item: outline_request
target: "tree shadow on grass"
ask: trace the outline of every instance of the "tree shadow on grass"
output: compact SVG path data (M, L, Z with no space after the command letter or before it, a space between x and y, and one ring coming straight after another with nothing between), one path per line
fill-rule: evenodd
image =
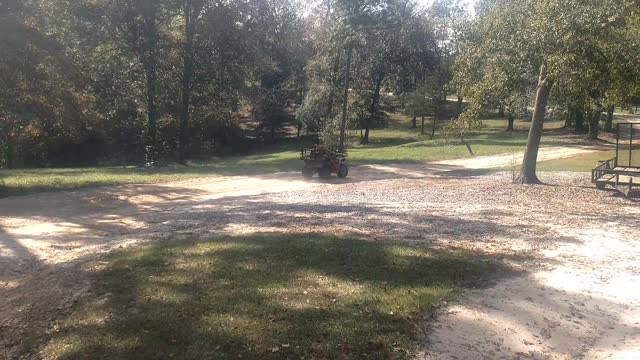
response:
M399 353L393 347L404 347L412 336L408 330L415 319L430 311L431 305L462 286L485 286L481 281L475 285L473 275L487 276L501 267L474 254L439 262L450 253L421 249L417 254L405 245L373 244L368 242L309 234L283 237L279 235L235 237L211 241L212 250L189 251L190 244L165 245L122 257L105 270L95 270L95 283L105 285L61 323L46 353L75 357L142 358L135 351L149 350L148 358L164 358L173 353L175 358L223 358L239 353L247 358L299 358L294 346L318 358L335 358L349 352L353 358L387 358ZM324 204L317 200L294 201L262 195L211 196L210 190L146 185L111 188L96 192L75 192L61 196L53 194L2 200L0 217L32 219L36 223L54 223L69 231L49 231L45 236L16 230L0 231L0 245L31 245L16 249L16 259L0 257L0 264L22 267L20 259L29 258L34 249L52 247L65 249L55 254L81 251L86 255L67 263L46 264L35 252L30 262L39 264L37 271L25 270L15 287L3 293L13 296L14 302L0 301L17 320L42 323L47 329L60 304L72 304L64 296L78 293L68 283L86 281L85 265L96 260L98 249L115 248L128 237L154 241L190 237L222 231L229 226L240 229L285 227L297 224L320 231L351 229L361 237L382 233L401 242L419 242L427 246L440 239L483 242L495 236L536 242L579 241L569 237L558 239L543 224L506 224L499 221L503 216L519 216L516 212L497 214L491 219L492 212L463 217L452 214L438 214L434 211L397 213L373 201ZM591 208L593 221L623 223L624 213L601 212L598 203ZM424 192L411 196L422 201L464 203L466 199L429 197L436 188L425 187ZM27 306L37 305L40 310L16 313L22 301ZM566 217L574 209L549 211L548 220L561 213ZM319 299L302 297L314 292L309 289L323 288ZM411 301L397 300L405 289ZM137 196L152 197L154 201L131 200ZM262 313L289 314L283 319ZM309 325L309 336L298 338ZM361 304L373 304L358 313ZM172 333L188 335L168 339ZM325 237L332 246L320 245ZM240 304L229 308L218 304ZM428 282L423 279L438 279L442 282ZM251 309L252 300L261 304ZM296 245L305 246L305 250L296 250ZM163 249L175 249L163 255ZM341 259L337 265L331 259Z
M299 170L302 166L300 160L291 158L269 159L269 155L265 155L264 159L251 159L233 158L214 163L195 164L191 166L161 166L149 168L141 167L105 167L62 169L35 169L13 170L0 170L0 176L5 179L4 184L0 184L0 198L35 193L72 190L117 185L159 183L209 176L248 176L269 174L286 171Z
M437 304L461 289L487 286L494 279L515 274L509 268L488 258L460 252L448 252L419 247L374 243L311 233L292 235L259 234L215 239L198 243L188 242L151 246L135 252L121 254L105 268L94 273L94 280L99 286L97 293L86 298L81 306L61 323L60 331L54 335L45 352L61 359L92 358L176 358L257 359L326 358L385 359L406 357L413 347L416 322L431 314Z

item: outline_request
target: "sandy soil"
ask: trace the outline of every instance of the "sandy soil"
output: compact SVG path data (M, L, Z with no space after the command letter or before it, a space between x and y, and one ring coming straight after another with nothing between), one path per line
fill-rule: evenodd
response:
M453 160L448 160L436 162L435 164L454 166L458 166L470 169L504 168L520 164L523 157L523 152L516 152L510 156L500 155L469 158ZM584 146L580 147L572 146L562 146L543 148L540 149L538 155L538 161L543 161L568 158L580 155L601 151L608 148L602 145L600 146Z
M0 199L0 358L39 358L37 345L43 340L25 337L32 332L56 332L56 320L92 288L86 272L107 253L146 242L185 238L205 238L210 234L273 231L293 232L328 231L371 239L427 243L440 248L468 248L525 270L526 275L508 278L491 287L467 292L459 303L443 310L438 321L424 326L424 344L418 359L537 358L637 358L640 338L640 209L638 201L595 190L584 175L555 173L544 175L549 186L511 186L508 174L487 174L483 166L463 163L440 163L416 166L370 166L353 169L348 180L303 181L298 174L280 174L264 177L216 177L158 185L125 186ZM510 156L493 160L499 165Z
M462 302L447 309L436 324L430 327L424 351L418 359L504 359L521 358L544 359L640 359L640 245L637 232L630 232L628 227L621 227L618 221L605 221L599 226L588 226L577 229L561 229L564 235L574 239L541 251L545 266L540 269L531 269L527 276L506 280L489 289L469 291ZM635 209L626 208L626 221L639 226L640 213Z

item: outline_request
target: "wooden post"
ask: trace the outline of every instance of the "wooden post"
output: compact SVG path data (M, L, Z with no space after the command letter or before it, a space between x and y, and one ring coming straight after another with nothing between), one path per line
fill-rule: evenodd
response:
M616 139L616 150L614 163L614 167L618 167L619 146L620 138L620 124L617 124Z
M633 125L630 124L629 127L629 138L630 136L629 143L629 167L633 166L632 165L632 158L633 140Z

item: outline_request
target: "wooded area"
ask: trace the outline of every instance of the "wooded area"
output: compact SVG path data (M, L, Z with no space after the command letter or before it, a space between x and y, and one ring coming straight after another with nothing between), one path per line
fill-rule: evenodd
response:
M337 359L341 360L516 359L640 359L640 225L640 112L640 0L41 0L0 0L0 359L187 359L246 360Z
M585 1L480 0L472 17L460 0L437 0L430 5L407 0L327 0L311 5L288 0L103 0L81 1L45 0L2 0L0 10L0 168L94 165L98 164L147 164L203 158L246 151L289 135L317 134L328 145L342 147L345 128L361 130L360 142L367 145L371 129L384 126L386 111L402 111L413 117L414 128L425 115L441 119L448 136L464 141L464 134L478 125L482 112L499 110L513 128L513 119L533 116L532 125L520 182L536 182L535 165L544 117L565 118L567 125L596 139L599 129L611 131L614 106L630 107L640 93L640 5L634 0ZM457 95L459 116L449 119L444 110L447 96Z

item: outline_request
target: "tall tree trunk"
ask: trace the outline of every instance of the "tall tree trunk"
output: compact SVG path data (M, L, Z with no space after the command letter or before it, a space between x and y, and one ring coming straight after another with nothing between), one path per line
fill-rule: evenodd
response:
M414 98L417 92L417 76L414 72L413 82L413 86L414 96ZM417 117L414 112L412 119L412 127L413 129L417 128ZM414 110L415 112L415 109Z
M508 124L507 131L511 132L514 131L514 125L515 117L513 113L514 112L509 111L508 118Z
M379 102L381 85L384 78L384 74L379 74L376 82L374 92L369 110L369 116L365 120L365 131L364 135L361 140L361 144L368 144L369 140L369 136L371 124L371 120L377 112L377 107Z
M565 128L570 128L574 122L574 115L575 113L571 104L569 104L567 108L567 114L564 125Z
M585 132L584 131L584 111L582 107L576 107L575 110L575 128L576 132L581 133Z
M598 108L596 110L592 111L589 117L589 127L588 138L592 140L596 140L598 139L599 131L599 124L601 119L602 109Z
M469 143L467 142L466 141L463 136L459 138L461 139L460 140L465 146L471 156L475 156L475 155Z
M143 16L144 21L143 36L143 50L142 60L146 78L147 112L147 140L145 152L145 161L146 165L154 165L157 159L157 121L158 115L156 102L157 92L157 59L158 41L157 8L153 3L145 9Z
M430 137L432 141L435 137L436 126L437 124L438 115L436 112L433 117L432 124L431 132L431 136Z
M421 135L424 135L425 133L425 117L423 114L421 117Z
M353 48L351 44L349 44L347 50L347 61L345 73L344 88L343 98L342 115L342 119L340 128L339 147L339 151L344 151L345 149L344 142L345 138L345 134L347 115L348 105L349 85L350 77L351 63Z
M333 69L331 77L331 89L329 94L329 98L327 108L327 116L332 118L334 102L335 94L334 88L336 88L340 61L340 55L339 51L335 58Z
M368 143L370 129L369 125L369 121L367 118L365 121L365 125L364 134L361 138L361 139L360 143L363 145L369 144Z
M184 4L184 13L185 39L183 54L182 94L182 104L180 116L179 151L179 162L185 165L189 143L189 133L191 89L193 74L193 42L195 33L196 15L191 0L186 0Z
M609 133L612 132L613 128L613 123L615 108L614 106L609 106L607 110L607 116L605 124L604 130Z
M15 167L15 163L14 159L15 153L14 144L13 140L11 136L7 136L6 153L5 162L5 166L10 169L14 168Z
M157 119L156 94L156 74L155 70L147 70L147 113L147 139L146 160L146 164L153 165L157 159Z
M436 101L434 109L432 125L431 132L431 139L433 140L435 137L436 126L438 118L441 112L441 101L437 98Z
M536 174L537 157L539 149L543 128L547 104L551 90L553 86L553 81L547 77L546 66L542 65L540 71L538 86L535 103L534 111L531 124L526 148L520 173L516 182L522 184L536 184L540 182Z

